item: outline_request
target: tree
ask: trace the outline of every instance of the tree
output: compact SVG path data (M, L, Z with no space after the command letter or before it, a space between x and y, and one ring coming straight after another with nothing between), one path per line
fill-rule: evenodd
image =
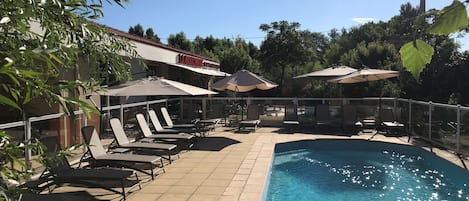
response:
M152 28L148 28L145 32L145 38L147 38L151 40L153 40L159 43L160 43L160 39L157 34L155 34Z
M306 40L311 33L308 31L303 31L299 30L300 24L296 22L289 23L288 21L280 21L278 22L273 22L270 24L263 24L259 26L261 30L267 33L266 39L262 42L260 47L259 58L262 65L261 65L264 70L272 75L279 75L274 72L281 71L280 77L274 77L274 80L280 81L279 89L281 93L284 82L286 69L288 67L293 68L311 61L316 55L315 48L311 40Z
M133 34L139 36L144 37L144 30L142 26L143 25L138 24L132 27L130 27L128 32L131 34Z
M170 34L169 38L168 39L168 45L184 50L189 51L193 50L192 49L192 43L186 37L185 33L184 32L180 32L176 34Z
M249 52L251 48L246 41L240 38L237 38L232 47L222 52L220 56L220 68L229 73L233 73L239 70L244 69L249 70L255 72L259 70L259 63L250 56Z
M2 16L0 23L0 41L2 45L0 49L0 86L2 90L0 94L0 104L14 108L21 112L24 119L28 117L27 106L33 99L40 99L51 104L59 104L67 114L71 114L78 105L88 116L90 112L99 112L93 107L80 99L68 95L82 93L96 90L99 84L98 76L85 80L61 80L61 74L67 71L79 70L79 59L87 62L92 75L98 75L101 64L105 63L113 75L120 80L130 79L129 67L126 62L127 58L120 55L121 52L130 58L137 58L137 54L130 43L122 38L118 38L108 33L106 29L90 21L104 16L101 10L102 4L99 0L79 0L75 1L61 0L53 1L3 1L0 10ZM16 179L25 174L2 164L1 174L9 179ZM9 143L1 143L0 149L8 154L12 149L5 146L19 146ZM9 136L2 131L0 137L2 142L8 140ZM106 2L113 2L121 6L124 0L115 0ZM27 147L32 142L25 142ZM37 30L33 27L42 27ZM16 156L13 152L11 156Z

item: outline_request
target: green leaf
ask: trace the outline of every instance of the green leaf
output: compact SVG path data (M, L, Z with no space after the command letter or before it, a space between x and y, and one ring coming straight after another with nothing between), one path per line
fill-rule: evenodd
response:
M59 58L52 54L49 54L49 57L54 60L58 63L63 65L63 63Z
M468 19L466 7L465 8L464 4L457 0L455 0L451 5L444 8L438 13L439 15L433 25L429 28L427 32L432 34L439 35L446 35L462 30L468 26Z
M18 109L21 110L21 109L15 102L8 98L2 95L0 95L0 103L2 103L6 104L10 106Z
M399 52L401 56L401 59L405 68L412 73L413 76L418 80L420 74L423 70L426 64L430 64L434 51L433 47L421 40L417 40L415 41L409 42L402 46Z

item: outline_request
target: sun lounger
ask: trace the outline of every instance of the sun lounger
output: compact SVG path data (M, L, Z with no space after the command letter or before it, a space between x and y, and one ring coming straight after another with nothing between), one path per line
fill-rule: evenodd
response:
M155 140L161 140L166 141L170 140L172 142L176 142L181 141L184 145L185 143L188 149L193 143L192 144L192 139L194 139L194 136L190 134L186 133L161 134L159 133L153 134L150 129L143 114L137 114L136 117L137 121L142 132L143 138L140 140L148 140L146 139ZM180 144L182 143L177 143Z
M135 142L130 142L125 133L121 123L119 119L115 118L114 118L110 120L111 127L113 131L115 138L116 142L120 148L128 148L134 150L148 151L152 151L155 153L159 151L163 151L167 152L168 157L165 159L168 159L170 163L172 162L171 158L171 154L175 151L176 151L177 146L172 144L155 143Z
M57 137L51 136L40 140L46 146L46 153L43 158L47 170L41 176L51 178L53 183L56 185L68 184L83 185L87 187L96 187L120 194L122 195L125 201L127 194L128 191L124 191L126 186L130 187L129 191L134 187L138 185L141 189L139 178L134 171L118 169L104 168L96 169L76 168L72 168L64 155L59 155L60 148ZM121 190L117 190L104 184L106 182L115 182ZM136 179L129 179L129 177L133 176L135 175Z
M165 128L162 126L157 116L155 111L150 109L148 113L152 124L156 132L159 133L172 134L181 133L181 131L177 129ZM184 130L189 130L187 129L181 129Z
M87 160L94 166L109 165L113 166L122 167L133 169L149 175L154 179L154 170L160 163L160 167L163 168L163 163L162 158L158 156L154 156L134 154L112 153L106 153L100 140L96 130L93 126L86 126L81 129L88 150L86 154L88 154L91 160ZM146 172L142 167L136 167L132 164L145 164L150 166L150 172Z
M166 108L167 107L161 107L160 109L163 117L167 126L165 127L170 128L197 128L196 124L174 124L171 118L170 117L169 113Z
M329 109L329 105L323 104L321 104L316 106L316 125L321 126L329 125L329 127L332 123L332 120Z
M405 126L404 124L398 122L395 118L394 113L392 109L386 109L388 108L384 109L381 109L380 116L379 114L380 125L384 128L387 133L392 134L397 132L402 131Z
M166 125L166 126L162 128L167 129L174 129L180 131L178 132L198 133L202 136L205 136L210 129L206 127L203 127L202 124L198 124L199 119L194 122L196 123L190 124L174 124L166 108L161 106L160 110ZM148 111L151 112L152 110ZM156 117L156 112L155 115Z
M293 127L297 127L300 123L299 122L298 116L297 107L296 105L285 105L285 114L283 122L284 127L288 128L289 129Z
M247 111L247 119L240 121L238 127L238 131L245 130L248 128L252 128L255 131L260 123L261 122L259 116L259 109L258 105L252 104L248 106Z

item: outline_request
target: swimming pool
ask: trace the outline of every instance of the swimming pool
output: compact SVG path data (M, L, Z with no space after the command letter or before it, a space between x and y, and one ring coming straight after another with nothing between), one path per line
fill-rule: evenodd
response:
M272 163L271 170L264 194L264 201L298 201L315 200L319 201L342 200L352 201L365 200L457 200L469 200L469 172L420 148L412 146L362 140L309 140L277 144L275 148L274 158Z

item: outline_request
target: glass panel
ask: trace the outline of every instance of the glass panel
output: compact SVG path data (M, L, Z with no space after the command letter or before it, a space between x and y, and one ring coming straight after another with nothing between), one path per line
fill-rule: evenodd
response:
M460 137L460 152L466 154L464 155L469 155L469 110L467 109L461 109L461 117L460 121L462 122L461 126Z
M434 110L432 112L432 137L431 135L432 140L438 143L442 144L447 147L451 147L451 149L456 150L456 143L457 121L457 108L448 108L444 107L434 106Z
M427 104L413 103L412 106L412 126L411 131L412 129L412 134L421 137L428 139L429 138L428 129L429 112L429 107Z

